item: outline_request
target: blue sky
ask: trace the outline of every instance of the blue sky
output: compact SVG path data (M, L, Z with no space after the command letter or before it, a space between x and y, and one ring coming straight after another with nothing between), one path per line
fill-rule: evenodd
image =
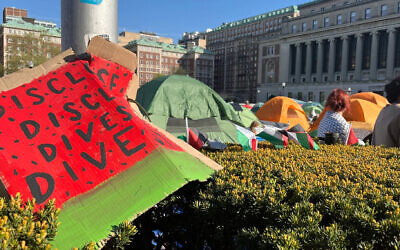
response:
M162 36L172 37L175 42L180 38L183 32L197 31L201 31L219 26L223 22L230 22L288 6L309 2L311 0L208 0L123 0L119 0L119 32L124 30L136 32L141 31L147 31L156 33ZM27 9L29 17L47 20L60 24L61 20L60 0L0 0L0 7L2 11L4 7L13 7Z

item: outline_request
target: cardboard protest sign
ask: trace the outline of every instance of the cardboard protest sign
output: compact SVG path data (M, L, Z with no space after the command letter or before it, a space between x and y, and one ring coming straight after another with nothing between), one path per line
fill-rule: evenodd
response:
M35 198L39 206L50 199L56 198L56 205L61 208L59 232L55 240L55 246L61 248L79 247L90 241L98 241L107 236L112 226L129 219L144 211L189 181L194 180L205 180L219 166L199 155L195 155L185 145L136 116L126 100L125 95L133 75L132 71L114 62L92 55L89 61L79 60L66 64L51 72L18 87L0 93L0 177L9 195L20 193L26 198Z

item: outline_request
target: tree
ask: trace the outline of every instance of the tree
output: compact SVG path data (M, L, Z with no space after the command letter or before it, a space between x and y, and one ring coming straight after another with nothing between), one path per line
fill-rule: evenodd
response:
M60 46L49 42L45 34L41 34L37 36L30 34L24 36L12 35L8 36L9 41L13 42L8 42L7 47L8 58L5 69L5 73L9 74L10 73L17 71L23 68L36 66L41 64L50 58L53 57L61 52Z
M3 65L1 63L0 65L0 77L3 77L4 76L4 72L5 70Z

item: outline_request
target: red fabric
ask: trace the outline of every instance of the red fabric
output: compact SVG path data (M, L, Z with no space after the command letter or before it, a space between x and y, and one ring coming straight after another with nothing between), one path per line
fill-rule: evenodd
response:
M255 138L251 140L251 146L253 151L256 151L257 149L257 145L258 143L256 138Z
M242 106L248 109L252 109L252 106L248 105L249 104L245 104Z
M29 83L1 94L0 103L0 177L10 195L15 195L18 191L25 198L35 198L39 204L55 197L58 207L71 198L89 191L106 180L131 167L158 148L163 147L182 152L182 149L164 136L148 123L136 116L125 98L125 93L132 76L130 71L116 64L94 56L89 64L85 61L77 61L66 65Z
M288 145L288 136L282 134L283 144L284 142L284 147L287 147Z
M350 128L350 131L347 143L347 145L353 145L358 143L358 140L353 130L353 128Z
M189 145L190 145L194 148L198 150L199 150L203 147L204 143L199 137L199 134L198 134L191 129L189 127Z

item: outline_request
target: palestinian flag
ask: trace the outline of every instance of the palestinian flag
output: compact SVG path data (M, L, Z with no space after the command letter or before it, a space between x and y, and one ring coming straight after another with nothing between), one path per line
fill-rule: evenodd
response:
M252 131L237 125L235 125L237 129L237 138L239 142L242 146L244 151L248 151L251 150L256 151L257 149L257 145L258 143L255 135Z
M273 144L275 148L279 148L280 149L285 148L288 144L288 137L281 131L285 131L278 128L266 125L265 124L263 128L256 127L256 135L268 141Z
M207 135L199 131L195 128L187 128L188 132L188 144L195 148L195 149L199 150L206 144L208 140Z
M318 146L307 132L287 132L287 134L290 140L294 141L295 143L300 145L307 149L318 150L319 150L319 146Z
M112 227L126 220L132 220L187 183L194 180L204 181L220 166L186 144L138 117L130 106L125 97L128 84L133 76L134 66L129 69L118 64L93 55L90 61L79 60L66 64L62 58L70 55L65 52L40 68L29 70L29 75L18 79L29 79L30 75L39 70L39 76L51 63L62 66L23 85L19 82L11 83L12 75L0 80L0 85L3 91L0 100L0 177L9 195L21 194L24 199L36 198L37 206L41 206L50 199L55 199L57 207L61 209L57 236L52 244L58 249L69 249L82 246L91 241L97 242L107 237ZM130 52L103 40L101 50L114 60L123 58L125 62L136 62L135 56ZM91 45L97 42L96 38L91 41ZM6 89L7 85L15 88ZM125 50L120 53L115 50ZM19 76L24 72L18 72Z
M349 134L347 138L347 142L346 145L357 145L359 144L358 139L356 136L352 127L350 127L350 129Z

